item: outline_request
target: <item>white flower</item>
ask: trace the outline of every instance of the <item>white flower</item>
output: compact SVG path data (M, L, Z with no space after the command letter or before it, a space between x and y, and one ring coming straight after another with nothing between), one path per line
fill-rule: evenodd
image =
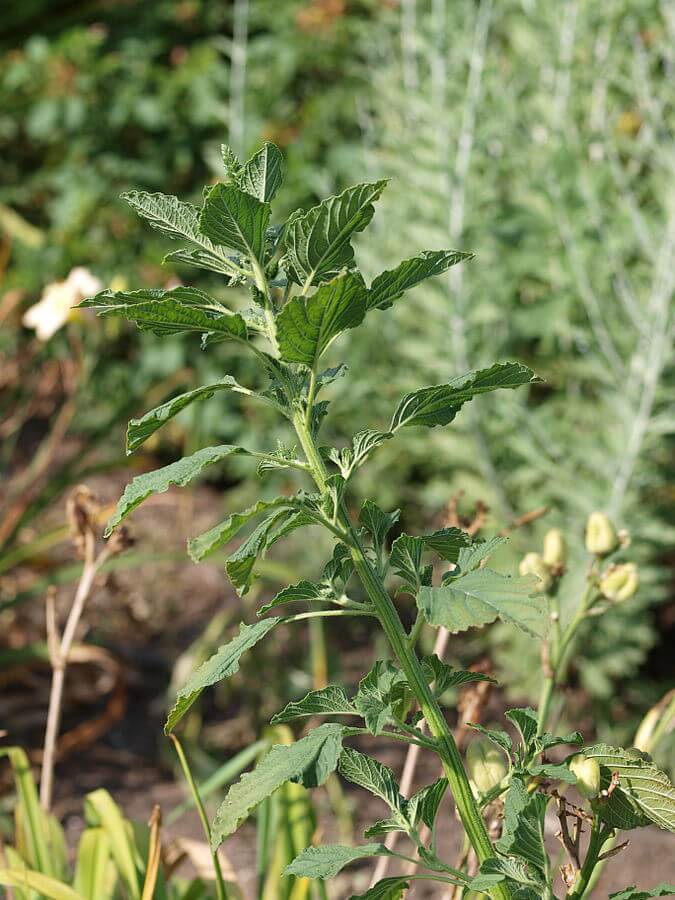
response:
M84 267L74 267L64 281L53 282L47 285L38 303L28 309L23 318L23 325L34 329L39 340L47 341L70 319L75 315L73 307L82 300L99 292L104 285Z

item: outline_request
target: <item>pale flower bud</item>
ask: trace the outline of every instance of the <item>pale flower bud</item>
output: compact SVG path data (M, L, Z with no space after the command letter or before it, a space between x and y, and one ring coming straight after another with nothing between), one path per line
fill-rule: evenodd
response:
M467 763L471 779L480 793L485 794L497 786L508 773L508 765L504 754L499 748L486 738L478 738L469 745L466 752Z
M630 532L626 529L622 529L618 531L617 536L620 548L626 550L631 544L631 537Z
M550 566L559 568L565 565L567 557L567 547L566 540L562 531L556 527L546 532L543 544L543 559L546 564Z
M585 542L587 551L595 555L604 556L610 553L617 547L618 541L617 533L610 519L605 513L599 512L592 512L588 518L586 526Z
M532 574L538 577L541 583L540 587L542 591L547 591L551 586L553 580L549 567L540 554L533 552L529 552L523 558L519 566L519 571L520 575L525 575Z
M598 762L594 759L588 759L584 754L580 753L575 755L568 763L569 770L577 777L576 787L579 793L585 798L590 799L597 797L600 791L601 783L601 774Z
M639 586L639 575L637 567L633 562L611 566L605 571L600 581L600 590L604 597L614 603L619 603L634 596Z

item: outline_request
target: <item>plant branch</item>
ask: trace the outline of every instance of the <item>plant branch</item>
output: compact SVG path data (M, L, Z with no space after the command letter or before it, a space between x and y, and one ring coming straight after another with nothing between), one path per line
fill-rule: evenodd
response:
M227 892L218 855L218 851L213 849L211 845L211 831L207 815L200 795L182 746L178 738L173 734L168 734L173 743L185 778L190 789L211 854L215 876L217 896L218 900L227 900Z

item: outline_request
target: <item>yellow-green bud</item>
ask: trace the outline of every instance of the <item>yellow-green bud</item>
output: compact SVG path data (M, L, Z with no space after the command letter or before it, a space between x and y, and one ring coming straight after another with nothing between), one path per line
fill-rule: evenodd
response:
M466 752L467 763L471 779L480 793L485 794L501 783L502 779L508 774L508 765L504 754L499 748L486 738L478 738L469 745Z
M592 512L588 518L586 526L585 541L587 551L595 555L604 556L610 553L617 547L618 541L617 533L610 519L605 513L599 512Z
M538 577L541 583L540 587L542 591L547 591L551 586L553 580L550 569L540 554L534 552L530 552L525 555L521 561L519 567L519 571L520 575L525 575L532 574Z
M632 597L636 592L639 586L639 575L637 566L633 563L622 564L610 566L603 574L600 581L600 590L604 597L614 603L619 603Z
M560 529L556 528L548 530L544 537L543 548L543 559L546 564L552 567L561 567L565 565L567 557L567 546L565 537Z
M568 766L571 772L575 775L577 780L576 787L579 793L585 798L590 799L597 797L600 791L601 783L601 776L599 764L596 759L589 759L581 753L576 755L569 761Z

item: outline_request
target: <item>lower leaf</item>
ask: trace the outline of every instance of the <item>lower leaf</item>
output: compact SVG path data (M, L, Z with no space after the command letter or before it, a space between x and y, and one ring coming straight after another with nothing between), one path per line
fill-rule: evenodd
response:
M253 771L244 774L238 782L231 787L216 815L212 828L212 844L215 849L222 843L223 839L234 832L255 807L287 781L300 781L306 786L317 786L325 781L337 765L342 746L343 727L335 724L324 724L312 731L307 736L292 744L274 746Z

